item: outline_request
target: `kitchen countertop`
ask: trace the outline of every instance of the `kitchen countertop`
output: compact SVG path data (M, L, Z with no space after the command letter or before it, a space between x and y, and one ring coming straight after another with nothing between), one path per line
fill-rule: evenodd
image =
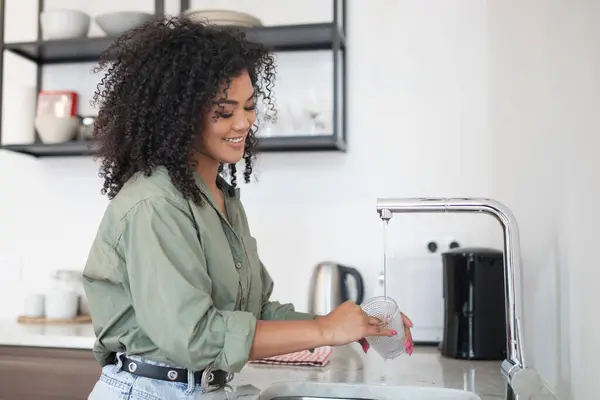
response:
M372 349L368 354L364 354L357 343L346 346L335 348L329 364L323 368L262 365L249 365L238 374L226 390L208 394L202 397L214 400L239 398L249 400L258 399L258 392L277 382L327 382L399 386L413 386L447 388L466 390L478 394L482 400L497 400L505 398L506 384L501 374L499 361L472 361L456 360L443 357L435 347L416 347L412 356L403 355L392 361L384 361ZM2 320L0 324L0 345L81 349L91 349L95 339L92 324L66 325L24 325L8 320ZM558 400L547 390L543 395L537 397L533 400Z
M92 349L95 339L93 328L91 324L49 325L20 324L15 320L4 319L0 321L0 346L4 345L34 347L46 347L80 349Z
M230 382L232 393L216 393L206 397L212 400L229 399L258 399L258 392L276 382L332 382L373 385L406 386L413 386L456 389L474 392L484 400L497 400L506 398L506 383L500 372L500 361L468 361L451 359L441 356L436 347L416 347L412 356L403 355L394 360L385 361L379 357L377 353L371 350L365 355L357 344L335 348L329 364L322 368L261 365L253 365L245 368ZM558 400L548 389L542 394L530 400Z

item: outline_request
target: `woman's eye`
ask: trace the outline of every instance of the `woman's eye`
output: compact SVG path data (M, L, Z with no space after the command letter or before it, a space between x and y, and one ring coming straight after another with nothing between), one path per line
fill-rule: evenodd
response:
M224 119L230 118L233 116L233 112L223 112L217 111L217 114L219 118L226 118ZM256 108L256 104L252 104L252 105L244 107L245 110L248 111L254 111Z

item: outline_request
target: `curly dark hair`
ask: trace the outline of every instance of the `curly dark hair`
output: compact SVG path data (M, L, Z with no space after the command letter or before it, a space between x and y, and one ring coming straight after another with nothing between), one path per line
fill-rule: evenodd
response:
M266 106L266 119L275 118L273 89L275 69L274 57L266 46L249 41L244 33L236 29L211 25L181 17L168 17L153 20L122 35L102 55L94 72L105 71L105 75L96 89L92 103L100 109L95 123L93 137L97 144L97 155L101 160L100 177L104 179L102 194L114 198L128 179L138 172L150 175L157 166L165 166L173 183L184 197L202 205L199 189L194 180L190 156L196 149L198 135L215 98L225 85L225 96L232 79L247 71L254 87L256 98L261 98ZM256 124L249 130L244 153L245 166L244 177L247 184L251 180L252 166L258 140L256 134L258 128ZM221 164L219 173L228 172L232 186L236 186L236 165L227 165L227 172Z

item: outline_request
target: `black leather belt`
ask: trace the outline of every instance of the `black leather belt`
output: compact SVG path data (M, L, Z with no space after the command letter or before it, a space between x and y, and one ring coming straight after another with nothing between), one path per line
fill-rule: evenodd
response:
M188 370L183 368L175 368L150 364L140 361L131 359L123 355L119 355L118 357L122 363L121 370L125 371L138 376L165 381L188 384ZM203 388L208 389L213 389L221 387L231 380L233 376L225 371L219 370L212 370L209 368L194 373L194 384L202 384Z

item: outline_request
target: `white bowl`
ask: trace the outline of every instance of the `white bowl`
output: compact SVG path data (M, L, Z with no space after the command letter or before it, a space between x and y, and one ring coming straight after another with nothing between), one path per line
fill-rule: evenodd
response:
M154 16L153 14L142 12L125 11L121 12L114 12L102 14L95 17L95 20L99 27L109 36L120 36L128 30L139 26L151 20Z
M79 129L80 121L78 117L64 117L62 118L49 115L43 115L35 117L35 127L42 142L46 144L53 144L67 142L75 138Z
M83 12L77 10L65 9L55 9L53 10L46 10L41 13L40 17L40 21L42 33L42 38L46 40L67 39L87 37L91 20L90 16Z

